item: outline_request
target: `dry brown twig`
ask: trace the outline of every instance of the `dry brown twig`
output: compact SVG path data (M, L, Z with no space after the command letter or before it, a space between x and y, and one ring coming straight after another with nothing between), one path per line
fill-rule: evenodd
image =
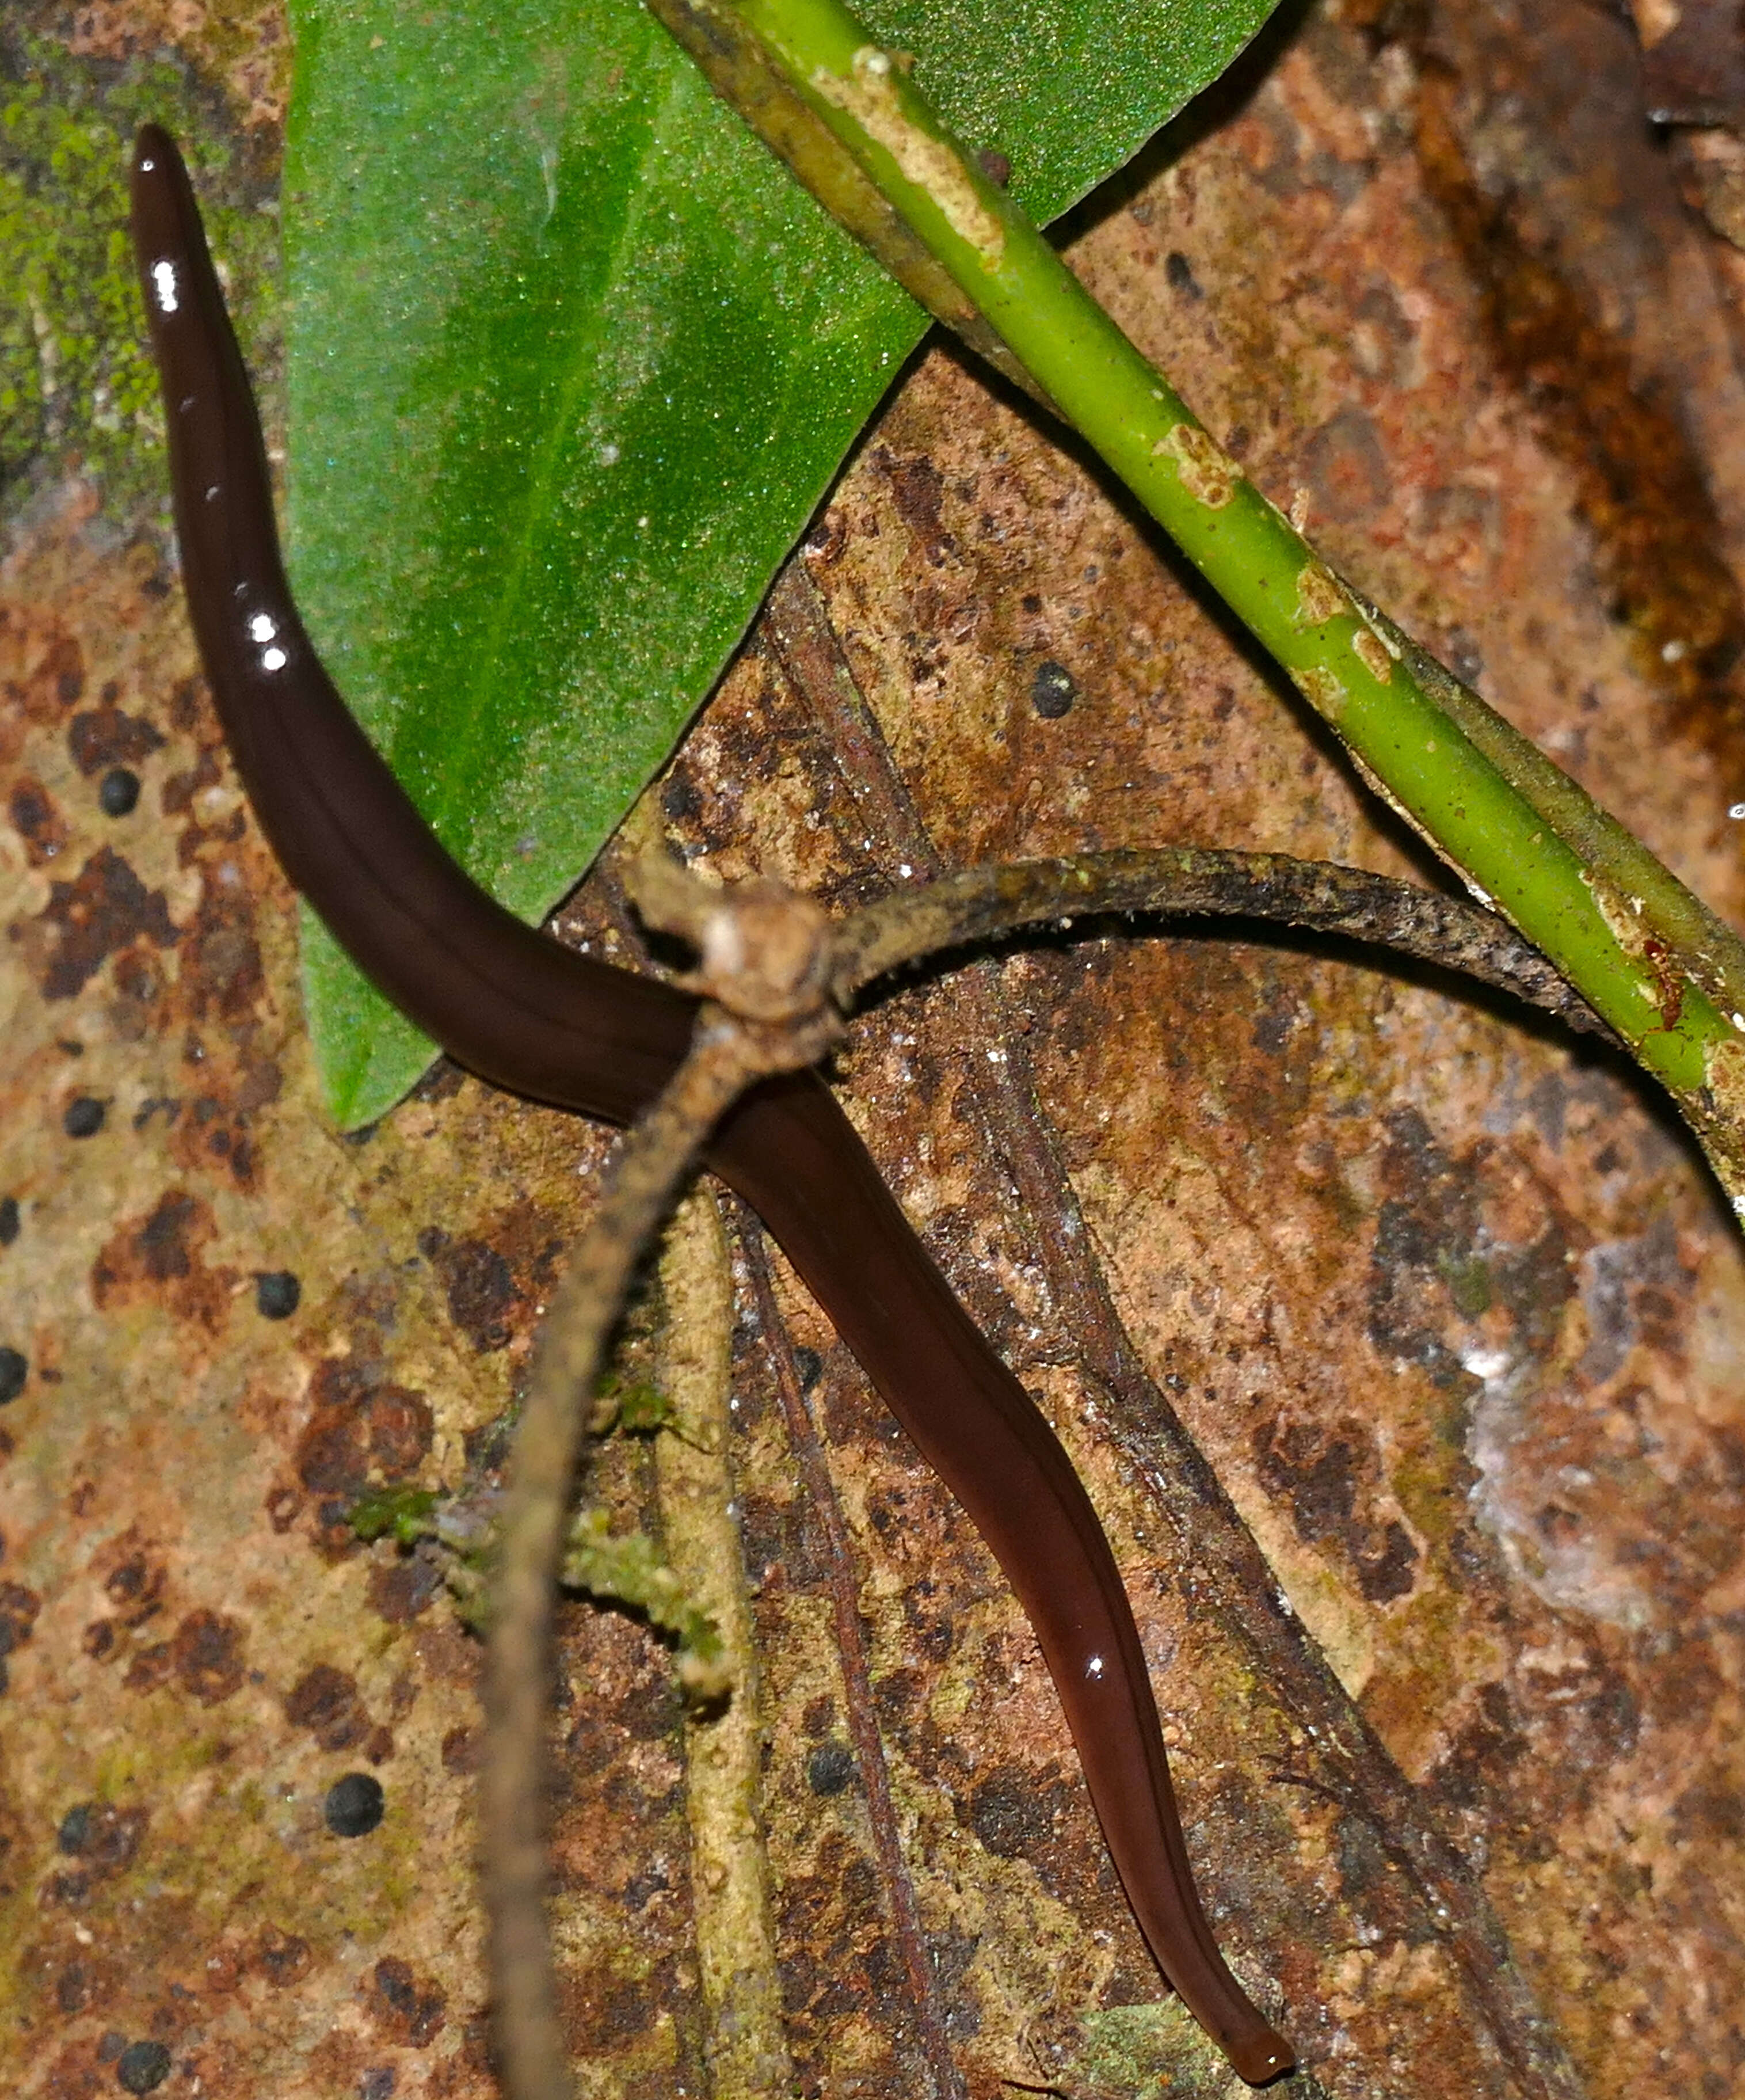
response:
M743 1088L769 1073L804 1068L822 1056L841 1028L821 974L829 926L815 905L762 883L736 893L710 889L669 863L648 861L634 892L651 924L694 939L703 960L694 987L706 994L686 1061L615 1154L600 1205L548 1314L510 1465L489 1636L486 1693L489 1749L482 1781L486 1899L491 1921L492 1983L505 2081L513 2100L567 2100L571 2090L556 2005L545 1916L544 1732L554 1579L587 1409L606 1345L636 1265L714 1123Z
M834 924L815 902L764 879L726 889L703 881L662 854L647 854L628 869L625 884L647 924L691 942L700 966L681 984L703 998L686 1061L615 1154L598 1207L547 1315L509 1468L491 1611L486 1683L487 1745L483 1778L483 1879L491 1926L492 1992L505 2086L511 2100L572 2100L546 1921L545 1740L553 1598L588 1401L632 1274L717 1121L742 1092L761 1078L811 1065L835 1043L850 1004L870 982L920 958L1038 924L1115 915L1242 915L1337 934L1471 975L1584 1029L1604 1028L1554 970L1490 911L1362 871L1263 854L1164 849L974 869L888 898Z

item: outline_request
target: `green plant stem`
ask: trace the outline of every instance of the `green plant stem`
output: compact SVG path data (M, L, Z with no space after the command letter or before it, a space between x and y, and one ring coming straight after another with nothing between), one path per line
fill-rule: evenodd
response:
M1377 792L1556 965L1680 1103L1738 1211L1745 1213L1745 946L1549 761L1356 597L1214 442L1172 388L1090 296L1042 236L950 135L909 80L903 55L886 52L836 0L650 0L717 86L827 205L850 186L861 201L844 222L884 259L898 245L863 204L867 183L949 277L957 297L928 297L911 266L903 280L954 327L965 302L1145 506L1346 743Z
M1729 1017L1745 1012L1745 943L1639 841L1543 752L1373 605L1353 591L1368 617L1399 647L1413 677L1589 867L1601 871L1634 905L1638 902L1652 932L1677 951L1680 963Z

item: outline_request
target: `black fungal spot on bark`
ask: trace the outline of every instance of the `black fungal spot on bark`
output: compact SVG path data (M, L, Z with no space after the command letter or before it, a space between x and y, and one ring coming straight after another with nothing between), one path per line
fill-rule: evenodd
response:
M115 767L104 774L99 785L98 802L103 814L114 819L130 814L138 804L140 790L139 777L126 767Z
M1179 250L1171 250L1166 258L1165 273L1166 280L1172 289L1196 301L1204 296L1195 278L1192 267L1187 257Z
M1032 677L1031 699L1037 714L1045 719L1058 719L1065 716L1071 709L1079 691L1078 685L1068 668L1055 660L1047 660L1038 666Z
M68 1105L61 1117L64 1133L71 1139L83 1140L95 1135L103 1127L106 1115L106 1105L95 1096L86 1095L77 1096Z
M329 1789L324 1805L324 1819L329 1831L337 1837L350 1838L367 1835L380 1826L385 1811L385 1796L380 1782L368 1773L350 1773L339 1779Z
M828 1741L815 1747L809 1755L806 1769L807 1783L813 1793L823 1798L841 1794L849 1785L854 1771L854 1758L846 1745Z
M173 2066L170 2050L160 2041L143 2039L126 2045L116 2062L117 2079L125 2092L140 2096L152 2092L166 2080Z
M258 1312L264 1317L275 1321L289 1318L297 1311L301 1301L301 1284L296 1275L288 1270L258 1273L256 1279L256 1304Z

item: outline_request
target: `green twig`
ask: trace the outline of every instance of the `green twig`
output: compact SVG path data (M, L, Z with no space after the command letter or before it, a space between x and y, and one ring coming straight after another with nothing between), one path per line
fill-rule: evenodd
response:
M1243 473L913 87L903 54L886 51L837 0L647 0L730 101L803 180L935 313L975 341L989 333L1111 466L1342 738L1376 791L1545 955L1671 1092L1701 1140L1738 1212L1745 1209L1745 946L1551 762L1348 588Z

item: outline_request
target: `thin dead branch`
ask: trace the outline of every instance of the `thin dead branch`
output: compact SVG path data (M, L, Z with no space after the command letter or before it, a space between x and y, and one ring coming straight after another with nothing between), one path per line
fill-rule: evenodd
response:
M1280 856L1166 848L970 870L882 900L833 928L817 904L763 880L724 890L656 853L633 862L626 885L648 924L691 942L702 961L685 985L704 996L687 1061L615 1154L598 1208L548 1314L509 1470L489 1635L486 1693L488 1742L483 1777L484 1873L498 2031L509 2100L570 2100L572 2092L560 2024L546 1915L545 1735L553 1591L588 1401L632 1273L716 1122L744 1089L761 1078L813 1064L841 1033L841 1011L875 978L914 960L1039 924L1117 915L1240 915L1313 928L1457 970L1587 1028L1604 1027L1553 970L1491 912L1377 876Z

